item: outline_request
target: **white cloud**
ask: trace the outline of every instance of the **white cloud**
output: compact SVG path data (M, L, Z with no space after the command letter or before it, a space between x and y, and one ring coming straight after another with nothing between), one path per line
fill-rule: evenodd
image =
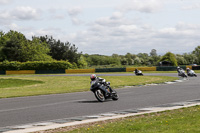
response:
M129 0L125 2L126 3L121 6L117 8L120 9L118 10L125 12L130 11L134 11L132 10L136 11L148 13L150 13L158 11L162 8L162 0Z
M197 3L193 5L187 5L182 7L183 10L187 10L200 9L200 3Z
M0 20L2 20L3 22L3 20L6 21L4 20L11 19L10 13L4 10L5 11L1 11L0 14Z
M34 36L43 36L48 35L49 36L53 36L53 38L59 38L63 35L61 34L64 34L64 31L60 28L49 27L47 28L43 28L34 30L33 34L34 32Z
M66 10L63 11L63 9L54 8L50 8L47 10L47 14L50 14L49 18L50 17L49 19L55 19L53 20L57 19L55 20L61 20L66 18L66 13L65 12ZM64 12L64 13L63 14L63 12Z
M132 24L136 22L133 22L132 20L125 18L124 14L119 12L115 12L109 17L104 17L98 18L95 22L95 24L108 27L114 27L118 26L117 27L121 25L121 24L126 25Z
M5 10L0 13L0 21L1 19L4 20L35 20L39 19L41 15L41 11L38 10L30 7L18 7L12 10Z
M124 14L122 12L116 11L118 12L114 12L111 17L111 19L117 19L122 18Z
M9 4L13 1L11 0L0 0L0 7L2 5Z
M79 15L82 11L82 8L80 7L74 7L69 9L68 10L68 14L71 16L75 16Z
M169 51L176 53L191 52L196 46L198 41L200 41L199 35L200 35L200 24L189 24L182 22L177 23L176 27L170 27L162 28L158 29L148 24L134 24L133 20L124 21L127 19L122 15L114 20L113 21L113 16L98 19L95 23L91 24L87 31L74 33L72 38L69 38L76 44L78 44L79 48L85 53L91 53L95 54L95 52L100 51L101 54L112 55L110 54L115 53L126 54L127 52L134 53L143 52L148 53L154 48L160 53L165 53ZM92 45L92 49L90 48ZM187 47L190 46L190 48Z
M42 12L34 8L30 7L18 7L16 8L10 12L10 14L13 18L23 20L28 20L35 19L35 20L40 18L41 13Z
M20 28L17 24L13 23L12 22L9 26L8 24L8 28L14 30L18 31Z
M82 13L82 8L80 7L75 7L71 8L67 10L69 15L71 18L72 23L76 25L79 25L83 23L78 17L78 15Z

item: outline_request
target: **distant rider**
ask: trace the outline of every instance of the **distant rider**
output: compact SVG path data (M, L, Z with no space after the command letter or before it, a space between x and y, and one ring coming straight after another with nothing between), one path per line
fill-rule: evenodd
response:
M187 70L187 75L189 76L193 76L197 77L196 73L191 69L189 68L185 69Z
M139 70L136 68L134 72L136 73L134 74L138 74Z
M178 74L180 77L180 70L181 70L183 69L178 66L177 69Z
M187 74L189 74L190 70L190 68L186 68Z
M184 70L182 68L178 66L177 68L177 72L180 73L180 70Z

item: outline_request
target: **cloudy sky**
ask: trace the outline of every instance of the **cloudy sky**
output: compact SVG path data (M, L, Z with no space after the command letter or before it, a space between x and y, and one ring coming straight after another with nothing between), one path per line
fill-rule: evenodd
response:
M169 51L177 54L188 53L193 51L196 47L200 45L200 0L0 0L0 31L8 32L10 30L15 30L24 34L27 38L31 39L31 36L42 36L49 35L56 39L60 39L63 42L69 42L76 45L78 47L78 51L84 53L93 54L112 55L113 53L123 55L129 52L133 54L142 53L150 53L151 49L156 49L158 54L164 54Z

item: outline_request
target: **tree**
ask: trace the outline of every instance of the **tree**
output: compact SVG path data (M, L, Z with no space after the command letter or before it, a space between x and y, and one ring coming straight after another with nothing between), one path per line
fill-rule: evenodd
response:
M137 65L141 64L141 61L139 57L136 57L134 60L134 64Z
M186 65L187 63L187 62L183 56L179 54L176 55L177 63L180 65Z
M86 58L82 55L81 54L79 61L78 59L78 64L79 68L83 68L88 66L88 64L85 59Z
M72 62L78 63L79 59L80 59L81 53L78 53L78 48L74 45L76 44L72 44L68 42L64 42L66 43L60 41L60 40L53 39L53 37L43 36L41 36L39 37L42 42L46 42L48 45L50 49L50 51L49 55L52 56L53 59L60 60L67 60L72 63L74 63Z
M176 58L174 54L170 52L168 52L163 56L161 57L160 62L164 61L168 61L169 62L174 66L178 66Z
M20 50L18 50L22 47L20 46L28 41L27 40L24 35L15 31L11 31L6 34L6 35L8 38L7 42L6 40L6 44L2 49L2 51L5 56L5 59L3 60L14 61L21 61L20 54Z
M151 58L152 57L157 56L157 53L156 49L152 49L150 53Z
M158 60L160 60L160 56L157 55L157 51L154 49L152 49L150 53L150 55L149 62L153 65L157 65L158 64Z
M197 59L197 63L200 64L200 46L197 46L193 52L192 53L196 55Z
M27 43L22 43L21 45L20 52L21 56L21 60L22 62L31 61L49 61L53 60L50 55L47 54L50 52L50 49L49 49L47 44L45 42L41 42L38 38L33 38L33 40L31 41L25 42Z
M1 31L0 34L0 61L2 61L6 58L2 50L4 47L5 47L7 38L6 39L5 33Z
M133 65L134 64L134 60L132 58L132 54L128 53L125 55L128 65Z
M183 56L183 57L186 61L186 64L194 64L198 62L198 59L196 55L192 53L186 54L188 53L184 53Z
M149 57L147 53L140 53L136 55L140 58L141 61L141 64L145 65L149 65L150 61L149 63Z
M6 56L5 57L3 60L14 61L26 62L27 61L48 61L53 59L51 57L47 55L50 50L47 45L47 44L42 42L36 38L35 39L34 37L32 41L27 39L26 38L23 34L15 31L11 31L4 35L9 39L7 39L6 44L2 49L2 53Z
M126 58L124 56L123 59L122 57L120 61L122 65L128 65L128 62Z

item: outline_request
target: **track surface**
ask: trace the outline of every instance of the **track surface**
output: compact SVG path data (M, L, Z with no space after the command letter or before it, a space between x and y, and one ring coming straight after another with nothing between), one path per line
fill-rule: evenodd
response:
M181 102L200 98L200 77L190 77L183 82L172 84L165 84L149 86L132 87L117 89L120 97L118 101L107 100L109 101L102 103L97 102L92 92L88 91L88 92L75 93L67 94L62 94L48 95L16 98L0 99L0 127L13 126L18 125L22 125L30 123L35 123L39 122L66 118L79 116L92 115L109 112L133 108L142 108L154 106L164 104L177 102ZM154 75L177 76L177 74L144 74L147 75ZM128 74L115 74L111 76L130 75ZM56 75L59 76L81 76L79 75ZM105 76L109 74L100 74L97 76ZM88 76L86 73L84 76Z

